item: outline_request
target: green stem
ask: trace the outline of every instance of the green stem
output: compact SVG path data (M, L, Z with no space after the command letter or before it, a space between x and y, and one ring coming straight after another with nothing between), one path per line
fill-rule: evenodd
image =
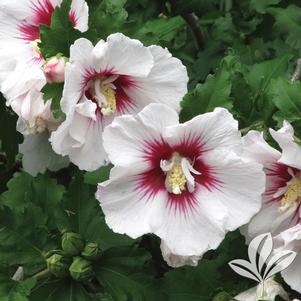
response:
M249 131L253 129L258 130L256 129L260 129L264 127L264 123L265 122L262 121L258 122L242 129L239 131L243 134L245 134Z
M40 279L46 277L50 275L50 273L49 269L44 269L46 270L43 270L39 272L32 276L33 278Z

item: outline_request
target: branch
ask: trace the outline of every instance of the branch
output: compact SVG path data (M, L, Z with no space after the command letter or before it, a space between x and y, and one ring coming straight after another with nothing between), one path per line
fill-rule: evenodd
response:
M291 79L291 83L293 83L299 80L300 80L301 76L301 59L300 57L297 61L296 66L296 68L293 75Z
M203 49L205 45L205 37L203 32L200 27L198 23L198 18L194 13L191 13L187 14L183 14L182 16L190 27L192 31L199 49Z

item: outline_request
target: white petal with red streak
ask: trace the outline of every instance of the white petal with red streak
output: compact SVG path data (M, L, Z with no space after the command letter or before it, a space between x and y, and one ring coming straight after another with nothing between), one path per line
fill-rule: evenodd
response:
M100 70L113 69L115 74L124 75L143 77L148 76L154 64L154 59L150 50L146 47L139 41L134 39L131 39L120 33L115 33L108 36L106 43L101 42L95 46L93 53L95 57L99 63Z
M169 142L170 145L178 145L186 141L197 140L202 146L202 150L213 150L217 148L227 148L228 151L241 152L242 147L240 133L238 130L238 123L226 109L220 108L216 108L213 112L200 115L185 123L167 128L164 134L165 139Z
M115 167L111 170L110 179L112 179L98 185L98 190L96 194L96 197L99 201L106 218L106 222L115 232L123 234L125 233L131 237L136 238L146 233L155 233L162 223L163 219L165 218L164 213L167 203L167 192L163 191L159 193L153 198L150 199L143 195L143 193L138 193L136 189L137 183L137 177L136 173L143 170L145 167L138 163L125 167Z
M84 32L88 30L89 8L87 4L84 0L72 0L71 9L71 13L74 12L75 19L75 28L82 32Z
M81 99L83 92L85 81L84 83L86 72L92 69L94 64L91 54L93 50L93 44L87 39L82 38L77 40L73 44L70 49L70 62L66 64L65 73L65 81L63 93L63 97L61 101L61 105L63 112L68 114L73 112L78 101Z
M162 132L166 126L174 125L178 123L178 116L176 112L166 105L160 104L151 104L145 108L136 116L126 115L115 118L112 124L107 127L104 132L104 146L108 154L110 159L113 164L124 165L143 160L145 154L144 151L146 146L144 142L161 141Z

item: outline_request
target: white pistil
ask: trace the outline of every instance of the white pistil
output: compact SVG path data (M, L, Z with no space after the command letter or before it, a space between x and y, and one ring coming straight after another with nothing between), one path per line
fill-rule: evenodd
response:
M195 187L195 180L193 174L200 175L201 173L194 169L192 165L188 159L182 157L177 153L175 153L170 160L161 160L160 165L161 169L166 173L165 185L168 191L174 194L178 195L182 193L182 192L186 190L186 185L189 192L193 192Z
M99 78L99 79L95 80L93 88L94 88L94 95L96 102L97 100L98 105L101 109L102 114L106 116L112 115L116 110L116 87L113 83L118 77L118 75L113 75L103 80Z

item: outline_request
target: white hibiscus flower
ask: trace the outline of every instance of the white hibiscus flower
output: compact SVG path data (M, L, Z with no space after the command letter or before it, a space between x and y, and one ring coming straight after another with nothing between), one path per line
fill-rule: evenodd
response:
M242 231L248 239L263 233L271 232L274 236L294 226L300 222L301 216L301 148L294 140L294 131L292 127L288 122L284 121L282 128L278 131L270 130L272 136L282 149L282 153L268 145L263 138L261 133L253 131L249 132L243 139L245 147L244 156L250 159L263 164L266 175L266 190L263 199L263 205L262 209L252 220L248 226L243 228Z
M50 25L52 15L56 7L62 4L62 0L1 0L0 7L0 85L1 91L6 97L9 105L18 98L26 93L33 88L40 90L46 84L46 79L42 67L45 62L38 46L40 39L40 31L39 26L43 24ZM70 12L70 19L76 28L81 31L86 31L88 28L88 6L84 0L73 0Z
M68 156L81 169L92 171L107 163L107 156L103 148L102 137L103 130L116 116L128 113L137 113L148 104L154 102L162 102L179 111L179 102L187 91L188 78L186 69L178 59L172 57L168 50L157 46L144 47L139 41L128 38L120 33L109 35L106 42L102 40L94 47L91 42L86 39L78 39L71 48L70 63L66 65L66 79L61 107L67 116L66 120L51 137L53 148L57 153Z
M213 112L201 115L183 124L178 124L178 114L168 106L161 104L151 104L134 117L130 115L118 117L104 130L104 146L114 167L111 172L109 180L99 185L97 197L105 214L107 223L116 233L124 233L135 238L147 233L154 233L162 239L171 253L181 256L202 256L207 250L216 248L224 238L227 231L232 231L249 221L253 215L257 213L261 205L261 195L264 191L265 181L262 166L256 163L244 161L238 154L242 148L238 124L227 110L218 108Z
M34 176L40 173L44 173L48 169L52 171L56 171L64 167L68 166L69 162L68 158L57 155L52 149L49 141L50 133L58 127L61 121L54 118L51 109L51 101L44 102L40 91L32 89L24 96L17 100L19 101L12 104L19 104L12 108L16 111L19 116L17 124L17 130L24 135L24 142L20 145L19 149L23 156L22 162L24 170Z
M293 251L297 252L297 256L293 263L286 270L282 271L282 275L284 279L291 287L293 289L300 293L301 293L301 224L297 224L297 225L283 232L276 236L274 240L275 242L276 252L281 251Z

